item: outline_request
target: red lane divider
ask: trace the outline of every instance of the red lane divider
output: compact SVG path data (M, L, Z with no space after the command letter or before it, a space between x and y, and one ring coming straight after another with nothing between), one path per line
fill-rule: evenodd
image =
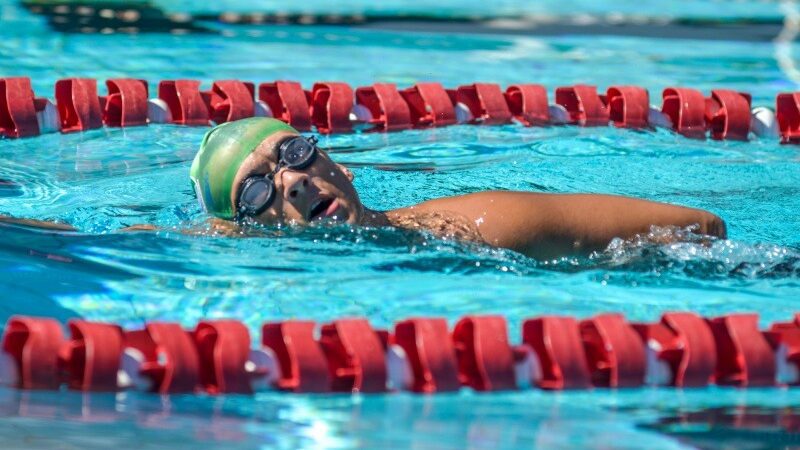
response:
M208 107L210 118L217 123L221 123L233 121L251 117L254 115L254 84L250 82L244 82L236 80L222 80L213 82L211 90L202 94L206 97L205 101Z
M593 384L600 387L636 387L644 384L646 371L646 360L643 342L632 326L619 314L604 314L580 322L581 337L586 351Z
M766 338L758 328L758 316L754 314L733 314L709 320L714 335L718 356L715 378L717 384L735 385L743 387L750 386L770 386L776 384L776 365L774 352Z
M546 316L524 321L523 326L523 342L532 347L538 356L542 372L542 377L537 384L544 389L585 389L591 386L590 375L585 352L581 339L578 323L573 317Z
M513 117L526 126L541 126L550 123L550 117L547 93L544 86L532 84L518 84L509 86L504 94L505 98Z
M480 123L486 125L502 124L511 122L512 115L506 102L505 97L499 85L491 83L476 83L470 85L458 86L456 93L456 98L457 102L463 103L469 110L474 119L469 123Z
M152 381L152 391L164 394L169 393L189 393L195 391L199 383L199 359L196 347L191 336L176 323L149 323L144 330L131 331L126 333L126 345L140 351L145 358L141 366L141 373Z
M800 372L800 327L796 321L788 322L780 322L772 324L770 328L764 334L770 344L776 355L777 362L779 366L784 364L793 366L795 371ZM796 385L800 384L800 375L793 380L785 381L791 385Z
M662 109L662 113L666 114L671 120L675 131L687 137L696 138L704 138L706 133L705 104L705 99L699 91L693 89L685 88L670 87L664 90L662 96L663 102Z
M328 392L331 388L331 382L327 365L321 346L313 337L315 323L308 321L287 321L283 322L264 324L262 332L262 341L263 345L273 350L278 358L281 369L280 379L277 386L281 389L298 392Z
M625 128L644 128L648 126L649 120L649 95L646 89L635 86L613 86L608 88L606 96L608 104L609 117L611 121L615 126Z
M148 116L148 103L149 95L148 86L146 80L130 79L111 79L106 81L108 93L103 110L103 123L108 126L115 127L142 126L147 124Z
M250 377L245 368L250 356L250 335L248 329L240 322L232 320L217 320L215 321L205 321L198 323L194 336L199 358L199 381L206 391L213 394L222 393L253 393Z
M97 80L85 78L71 78L57 81L55 87L55 97L61 121L62 132L81 131L94 129L102 127L102 106L97 91Z
M259 99L268 105L272 113L273 117L280 119L300 131L310 131L312 124L310 112L311 93L302 89L300 83L289 81L278 81L271 83L263 83L259 85Z
M707 385L714 374L717 360L717 351L712 331L705 320L693 313L668 313L663 315L661 322L656 324L634 324L635 329L652 349L654 344L658 359L665 361L670 366L672 373L672 385L680 387L703 386Z
M387 380L386 357L384 347L378 334L371 327L366 319L342 319L322 326L320 343L328 359L329 369L332 376L332 387L333 391L350 392L386 392Z
M343 133L352 131L352 125L350 119L350 113L353 107L353 93L352 89L348 84L340 82L315 83L312 89L311 116L313 124L319 132L324 134L333 133Z
M508 340L507 326L504 318L500 316L469 316L460 320L455 326L453 333L453 340L458 362L458 373L461 384L479 391L512 390L517 388L514 370L514 355Z
M118 389L117 379L123 347L123 331L119 326L111 324L96 323L79 320L74 320L69 322L72 339L62 347L60 353L61 365L66 368L67 378L67 383L70 389L85 391L114 391Z
M712 97L706 100L705 118L713 139L747 140L751 122L751 104L752 100L749 94L736 92L731 90L712 90Z
M55 319L22 317L14 316L6 324L2 347L4 352L8 354L14 359L19 379L17 386L24 389L57 389L60 383L59 368L59 351L65 341L61 326Z
M782 93L776 97L776 114L781 136L781 143L800 143L800 92Z
M21 77L14 77L12 78L0 78L0 135L12 138L18 138L36 136L40 135L40 128L37 119L34 95L29 78Z
M376 83L371 86L357 88L355 92L355 103L367 108L370 112L373 118L369 123L375 125L377 131L396 131L412 128L410 112L408 105L397 89L395 85L390 83Z
M372 131L391 131L456 124L459 120L474 124L506 124L514 120L528 127L563 123L562 119L552 116L544 87L536 84L515 84L502 91L499 85L491 83L473 83L449 90L434 82L418 83L401 91L392 83L378 83L353 90L346 82L316 82L309 92L293 80L259 84L258 100L267 106L273 116L303 131L315 130L323 134L353 132L353 121L366 120ZM666 120L656 116L662 114L668 118L674 131L691 138L705 138L708 131L713 139L747 140L750 131L762 135L780 134L782 143L800 143L800 93L782 93L777 96L775 114L763 108L752 111L750 94L721 89L712 90L709 99L695 89L674 87L664 88L660 113L650 107L648 90L634 86L611 86L602 96L592 85L575 85L556 88L555 103L567 111L570 123L586 126L606 126L611 123L618 127L635 128L666 125ZM112 79L106 81L108 96L98 96L96 79L70 78L56 81L55 96L61 131L65 133L93 129L103 126L118 127L146 125L150 121L162 122L168 117L170 123L182 125L206 125L230 121L265 113L255 100L255 84L236 80L215 81L209 91L201 91L199 80L164 80L158 83L158 99L148 99L147 81L135 79ZM34 136L53 129L55 116L48 107L49 100L35 97L27 77L0 78L0 135L12 138ZM353 116L353 105L364 107L372 116L366 119L358 112ZM470 117L458 118L456 112L463 108Z
M573 123L588 127L595 126L607 126L609 122L609 115L608 110L605 105L605 97L598 95L596 87L588 85L574 85L576 86L560 87L556 89L555 99L556 103L564 107L568 112Z
M429 82L415 83L415 85L400 92L407 103L409 107L411 122L416 127L425 127L432 126L437 127L451 125L457 123L453 102L445 89L439 83Z
M522 345L512 348L503 316L467 316L458 321L450 332L444 318L415 318L397 322L392 333L373 329L364 318L340 319L321 326L317 337L315 322L294 320L263 324L261 340L263 348L251 350L251 339L246 325L234 320L201 321L191 332L174 323L148 323L144 329L125 331L113 324L74 320L69 321L70 338L65 340L61 324L49 318L12 317L6 324L0 355L0 380L22 389L57 389L63 385L79 391L112 391L135 388L161 393L251 393L262 386L295 392L386 392L389 387L424 393L451 392L466 386L479 391L515 390L530 382L544 389L627 388L647 384L699 387L712 383L743 387L800 384L800 314L793 321L775 323L766 331L759 330L756 314L732 314L707 320L693 313L665 313L658 323L629 324L621 314L603 314L579 321L571 317L547 316L526 319L522 325Z
M160 82L158 86L158 97L166 103L170 112L172 123L176 124L192 126L205 126L209 125L209 112L204 100L200 93L200 82L196 80L166 80Z
M447 327L446 319L418 318L403 321L396 324L394 337L396 343L406 352L413 374L413 384L411 389L416 392L429 393L454 391L460 388L455 351Z

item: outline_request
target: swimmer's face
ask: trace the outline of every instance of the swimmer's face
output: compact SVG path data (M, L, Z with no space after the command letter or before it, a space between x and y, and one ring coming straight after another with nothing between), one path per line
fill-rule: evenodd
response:
M312 164L302 169L292 169L283 167L274 174L275 195L274 199L267 209L253 218L256 222L266 225L290 224L303 225L316 221L327 220L354 224L359 223L364 213L364 209L352 183L353 175L348 169L332 161L325 151L319 150ZM278 146L281 141L297 134L289 131L280 131L268 137L248 156L240 167L233 181L231 202L237 206L243 180L253 176L263 176L272 172L278 164Z

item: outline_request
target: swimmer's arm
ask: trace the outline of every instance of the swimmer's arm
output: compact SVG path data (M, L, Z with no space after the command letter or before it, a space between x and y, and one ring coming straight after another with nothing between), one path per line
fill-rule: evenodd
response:
M176 230L181 233L192 235L213 235L236 236L241 234L241 229L235 222L214 218L207 219L207 226ZM124 232L149 231L160 231L163 229L151 224L138 224L130 226L118 230Z
M0 215L0 223L19 225L33 228L58 231L77 232L78 230L71 225L60 223L33 219L17 218L9 216ZM127 227L118 230L121 231L155 231L159 229L156 226L147 224L139 224Z
M148 231L158 231L161 229L154 225L150 224L136 224L131 226L123 227L117 231L124 232Z
M604 195L576 194L555 196L540 202L546 218L551 218L545 229L558 233L562 229L571 237L577 248L585 247L592 250L605 247L613 238L629 238L636 235L649 232L652 226L685 228L695 226L695 233L722 238L728 237L725 222L718 216L703 210L627 197Z
M10 224L48 230L73 232L78 230L67 224L31 219L17 218L9 216L0 215L0 223Z
M508 248L538 258L549 258L604 249L614 237L626 239L642 233L647 233L653 225L683 227L698 224L698 233L726 238L725 224L720 218L706 211L678 206L619 196L584 194L546 194L499 191L489 191L480 193L434 200L406 209L421 211L449 211L462 216L476 224L479 232L485 242L494 246Z
M71 225L55 222L32 219L18 218L4 215L0 215L0 224L10 224L46 230L73 232L79 231ZM201 228L182 230L179 231L187 234L200 235L200 234L232 236L239 235L241 230L236 223L219 219L213 218L208 220L208 226ZM152 231L159 231L162 229L152 224L137 224L119 229L118 231L123 232Z
M723 238L727 236L725 222L712 213L702 210L632 198L617 196L585 194L567 194L563 195L535 195L519 202L526 207L514 209L521 217L515 220L525 220L533 225L528 242L512 237L510 242L528 255L539 252L558 254L585 253L605 249L614 238L626 239L649 232L652 226L685 228L696 225L696 233Z

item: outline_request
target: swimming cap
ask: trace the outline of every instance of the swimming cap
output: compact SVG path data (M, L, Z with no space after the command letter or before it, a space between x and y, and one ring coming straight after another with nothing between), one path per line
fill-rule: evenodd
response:
M272 118L255 117L224 123L215 127L206 133L191 167L190 176L197 198L205 212L224 219L234 219L234 207L231 203L232 185L237 172L244 161L264 139L279 131L297 132L294 128L283 122Z

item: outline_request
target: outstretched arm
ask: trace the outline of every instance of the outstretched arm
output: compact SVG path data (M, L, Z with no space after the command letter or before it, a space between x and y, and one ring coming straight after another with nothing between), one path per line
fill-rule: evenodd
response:
M75 228L67 224L30 219L17 218L9 216L0 215L0 223L18 225L42 229L58 231L77 231Z
M211 235L236 236L241 234L241 228L234 222L215 218L211 218L206 221L207 226L176 230L181 233L192 235ZM150 224L138 224L130 226L118 230L124 232L147 231L158 231L162 230L158 226Z
M0 224L6 224L19 225L34 228L56 231L76 232L78 230L70 225L61 223L31 219L17 218L0 214ZM187 230L181 230L181 232L186 234L207 235L218 235L235 236L240 234L240 227L233 222L216 219L208 219L208 228L199 228ZM119 229L120 232L151 231L160 231L159 227L149 224L137 224Z
M641 233L647 233L653 226L685 228L691 226L697 226L696 233L723 238L727 236L725 223L721 218L707 211L674 205L618 196L598 195L566 195L540 201L539 205L546 219L543 224L545 233L556 238L562 235L570 240L577 249L595 250L605 248L611 240L617 237L625 239Z
M495 246L509 248L539 258L549 258L604 249L613 238L629 238L641 233L647 233L653 225L683 227L698 225L698 233L726 238L726 228L722 219L706 211L627 197L589 194L545 194L497 191L491 191L462 196L434 200L409 208L422 212L436 210L458 214L475 223L481 235L486 242Z

